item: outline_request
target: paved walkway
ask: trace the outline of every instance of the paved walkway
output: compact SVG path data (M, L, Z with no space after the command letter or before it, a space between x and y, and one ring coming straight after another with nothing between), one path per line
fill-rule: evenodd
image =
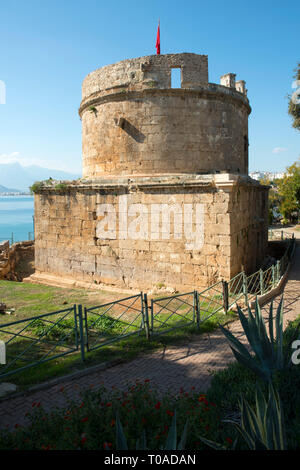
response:
M223 334L219 330L209 334L205 334L185 345L180 345L169 347L164 351L156 351L135 359L128 363L117 365L109 369L92 373L79 378L70 380L30 394L5 400L0 403L0 427L13 428L15 424L26 424L27 419L24 414L31 411L33 402L40 402L46 410L56 407L63 407L66 403L65 394L71 398L77 399L81 391L90 387L97 389L103 385L107 388L115 387L123 389L131 382L148 379L155 384L162 393L168 390L179 392L180 386L187 390L193 386L198 390L204 392L209 388L211 379L210 371L222 369L230 362L234 360L233 355ZM295 319L300 313L300 244L298 240L293 262L284 291L284 323L286 327L288 321ZM230 330L242 340L246 341L240 323L236 321L230 325ZM281 296L277 296L274 300L274 306L278 305ZM269 303L263 308L264 314L268 313ZM63 386L64 394L60 391Z

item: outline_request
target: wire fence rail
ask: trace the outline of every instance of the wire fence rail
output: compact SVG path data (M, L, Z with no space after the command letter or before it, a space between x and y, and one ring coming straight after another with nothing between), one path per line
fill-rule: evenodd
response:
M80 353L83 362L87 354L104 346L133 337L141 336L149 340L156 335L164 334L176 329L191 326L196 328L216 314L228 313L237 302L246 306L255 297L270 292L279 283L286 271L295 249L295 238L287 239L287 247L281 259L264 271L261 269L247 276L243 271L228 281L220 281L200 292L195 291L163 297L149 299L145 292L89 308L78 305L62 310L0 325L0 379L69 354Z
M12 245L17 242L24 241L34 241L34 232L28 232L27 235L27 239L24 238L24 236L21 237L16 234L17 233L12 232L9 236L4 237L0 237L0 242L9 241L9 244ZM21 238L21 241L20 239Z

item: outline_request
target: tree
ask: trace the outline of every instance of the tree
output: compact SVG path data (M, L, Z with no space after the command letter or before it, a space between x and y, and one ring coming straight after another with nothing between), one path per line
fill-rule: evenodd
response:
M295 86L296 90L292 95L288 95L289 103L288 108L288 112L291 117L292 117L293 121L293 122L292 126L296 129L300 131L300 63L298 63L297 67L296 67L294 76L295 80Z
M275 179L272 181L266 176L263 177L259 179L260 184L265 185L270 187L268 194L268 221L270 226L274 221L276 221L277 220L276 213L278 213L281 201L281 197L279 193L278 187L280 179Z
M293 222L297 222L299 217L300 207L300 161L288 167L286 172L283 178L279 183L279 194L281 197L280 210L286 221Z

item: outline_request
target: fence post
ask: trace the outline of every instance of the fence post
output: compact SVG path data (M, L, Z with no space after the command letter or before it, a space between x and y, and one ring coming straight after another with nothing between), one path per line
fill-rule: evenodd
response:
M145 326L146 338L148 341L150 338L149 320L148 307L148 300L147 293L145 293L143 297L143 306L144 304L143 310L144 322Z
M223 292L223 306L225 314L229 313L228 312L228 307L229 303L228 298L228 282L224 280L222 280Z
M278 284L280 277L280 261L278 260L276 264L276 281Z
M85 360L85 354L84 335L83 322L82 309L82 305L78 305L78 314L79 324L79 328L80 338L79 336L80 343L81 357L83 363Z
M198 291L194 291L194 305L196 317L197 328L200 328L200 318L199 301L199 295Z
M263 275L263 271L261 268L259 272L260 276L260 294L263 295L264 293L264 284Z
M153 329L154 317L154 311L153 313L154 308L153 306L154 302L152 298L151 301L151 324L150 328L151 334L153 333Z
M244 296L245 304L248 305L248 298L247 281L247 277L244 271L243 273L243 292Z
M272 265L272 287L274 288L276 285L276 278L275 265Z

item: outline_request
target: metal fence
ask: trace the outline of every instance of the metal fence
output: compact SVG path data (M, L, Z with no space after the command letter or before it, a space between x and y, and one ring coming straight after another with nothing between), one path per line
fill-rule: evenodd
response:
M15 233L13 232L9 235L11 236L4 237L0 237L0 242L5 241L9 241L10 245L12 245L17 242L19 241L33 241L34 239L34 232L28 232L27 236L27 240L23 237L22 240L19 240L20 237Z
M237 303L246 305L256 296L265 294L278 284L286 270L295 250L295 238L287 240L287 247L283 256L278 262L264 271L260 270L248 276L243 272L238 274L229 281L220 281L200 292L196 291L157 298L152 298L149 306L148 295L142 293L93 307L86 308L81 305L58 311L0 325L0 343L5 343L6 355L6 363L0 366L0 379L26 369L66 355L80 352L83 362L87 353L121 340L135 336L142 336L148 339L155 335L164 334L172 330L189 326L200 328L201 324L218 313L227 313Z
M174 329L189 325L197 322L197 300L196 291L159 298L157 299L151 299L150 320L149 330L150 328L150 334L154 334L165 333Z
M80 344L80 333L82 330L82 320L80 327L76 306L70 308L17 321L3 324L0 324L0 339L5 342L6 357L5 364L0 367L0 378L2 378L40 364L74 352L79 350Z
M91 308L84 308L85 340L86 351L91 351L133 335L142 333L146 320L144 315L143 300L143 294L141 293L138 295L132 296Z
M277 240L292 239L294 236L292 232L288 232L283 230L273 229L269 229L268 232L268 236L269 240Z

